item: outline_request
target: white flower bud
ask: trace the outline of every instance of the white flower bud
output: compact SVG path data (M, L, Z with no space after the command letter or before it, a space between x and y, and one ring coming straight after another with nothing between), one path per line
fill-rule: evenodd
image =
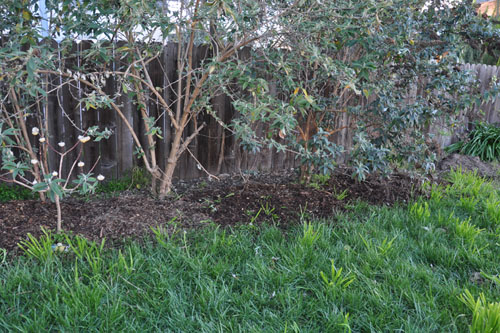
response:
M39 161L37 159L33 159L32 158L31 163L34 165L38 164Z
M79 141L83 143L85 143L89 141L90 139L90 137L88 136L84 136L86 137L79 135L81 136L78 136Z
M58 176L58 172L57 171L53 171L52 174L53 177L57 177Z
M79 161L77 165L78 167L82 167L86 164L82 161L81 161L80 162Z
M104 176L100 174L100 175L97 176L97 180L101 181L105 179L105 177Z
M65 144L64 142L60 142L59 141L58 146L62 148L63 146L64 148Z
M32 130L32 135L37 136L39 133L39 128L35 127L33 127Z
M31 183L34 185L36 185L38 183L37 180L35 180Z
M40 143L43 143L47 140L43 137L40 137L39 140Z

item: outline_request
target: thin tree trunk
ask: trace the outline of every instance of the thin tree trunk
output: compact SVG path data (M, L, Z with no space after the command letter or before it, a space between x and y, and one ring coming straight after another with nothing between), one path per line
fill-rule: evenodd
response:
M57 233L61 233L62 229L62 217L60 199L59 197L56 193L55 197L55 201L57 212Z

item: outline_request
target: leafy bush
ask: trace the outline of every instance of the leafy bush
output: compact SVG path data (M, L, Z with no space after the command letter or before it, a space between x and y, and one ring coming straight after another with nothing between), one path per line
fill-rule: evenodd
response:
M36 196L34 194L31 190L18 186L9 186L5 184L0 184L0 202L5 202L15 200L23 200L32 199Z
M491 124L481 123L477 123L465 141L460 141L451 145L446 148L446 151L451 152L458 152L466 155L477 156L484 161L491 161L500 159L500 127Z
M428 133L429 128L437 119L453 124L460 112L491 98L491 93L477 94L477 83L471 74L459 67L463 62L462 53L470 38L481 41L483 35L498 36L486 22L478 19L471 4L464 1L454 7L442 6L441 1L398 0L394 1L311 1L299 1L308 5L307 9L299 8L276 19L275 23L283 29L279 41L266 40L271 47L255 49L252 55L254 61L231 64L220 71L240 82L243 89L232 94L234 105L240 115L233 127L245 148L253 151L268 147L295 152L301 164L302 179L308 181L312 172L330 173L341 159L346 160L354 169L353 177L362 182L369 173L386 174L393 168L392 162L399 163L407 167L433 171L435 156ZM253 132L261 131L258 121L268 124L266 139L259 139ZM496 92L497 86L493 85L490 90ZM247 77L250 72L256 77Z
M0 141L7 144L2 160L6 178L30 173L29 181L37 180L37 189L58 200L64 193L61 185L68 174L50 177L53 167L49 169L41 155L46 155L49 148L63 158L68 150L59 149L48 132L49 119L45 112L51 93L74 86L82 86L77 103L87 109L104 109L114 113L127 127L135 145L137 155L151 176L151 190L163 199L171 189L173 176L179 160L204 128L206 116L211 115L248 150L273 149L294 153L302 165L302 178L308 180L313 172L329 173L336 167L338 160L346 157L355 168L354 176L362 181L371 172L386 173L390 166L387 161L399 161L432 169L434 155L426 142L429 125L438 118L453 121L458 112L471 107L482 99L474 92L475 79L466 71L460 69L464 47L472 40L480 44L485 37L498 38L499 34L489 22L478 19L471 2L462 2L453 7L442 6L440 0L321 1L317 0L297 0L241 1L227 0L182 2L181 9L170 4L174 1L80 1L78 6L69 5L70 1L45 0L48 16L42 20L37 16L38 0L0 2L0 30L8 37L0 52L2 83L0 87ZM147 68L162 54L166 42L177 43L177 69L173 79L159 88L153 82ZM223 95L231 97L235 111L235 119L219 119L212 98ZM141 126L135 126L125 117L122 96L135 104ZM74 41L84 39L96 41L79 52L84 64L74 62ZM168 156L160 156L156 144L162 138L170 140ZM195 53L200 44L207 44L210 56L201 60ZM14 144L25 152L23 159L9 160ZM165 135L159 124L164 115L171 125ZM93 178L87 174L79 178L83 190ZM122 59L128 65L108 66L113 59ZM147 105L154 105L163 112L149 114ZM176 91L172 101L165 98L166 91ZM59 39L58 47L40 40ZM116 89L108 89L107 81L112 76ZM135 128L145 129L144 141ZM83 137L87 137L88 128L79 128ZM47 77L57 77L56 83L47 83ZM37 124L37 131L29 132L31 123ZM419 91L418 96L409 96L409 91ZM426 83L416 89L417 81ZM160 43L143 42L160 39Z

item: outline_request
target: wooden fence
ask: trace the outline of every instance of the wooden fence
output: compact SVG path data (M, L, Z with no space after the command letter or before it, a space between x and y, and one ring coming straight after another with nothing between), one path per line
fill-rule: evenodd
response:
M94 125L110 128L114 133L109 139L98 142L90 142L84 145L83 160L88 169L96 159L100 158L94 173L104 175L109 178L119 177L139 163L134 153L135 147L130 133L122 120L112 110L94 109L87 110L78 101L84 88L77 85L64 85L50 95L44 112L49 121L50 143L56 148L58 142L65 142L67 148L77 141L77 137L86 129ZM265 148L257 154L246 153L237 143L232 133L222 128L214 118L208 115L203 118L207 125L189 147L192 154L184 153L178 164L174 177L186 179L204 175L198 164L215 174L245 170L274 170L296 166L295 156L290 153L281 153ZM176 80L176 67L177 45L172 43L165 46L161 56L149 64L148 71L155 86L164 87ZM168 156L171 137L169 118L162 115L157 103L152 98L146 107L151 117L159 117L158 125L163 133L163 139L158 140L156 147L158 153L160 167L164 167ZM137 133L144 133L143 123L135 105L126 94L122 94L117 101L126 117ZM227 124L237 115L228 96L219 95L212 98L213 109L221 120ZM475 70L482 90L486 89L493 77L500 76L500 67L481 65L464 65L465 69ZM500 97L494 101L483 105L481 109L484 113L483 120L493 123L500 121ZM441 146L445 146L456 140L456 135L438 124L434 124L430 131L437 134L437 140ZM81 65L82 60L81 55L82 51L90 47L90 43L82 42L74 45L73 50L75 56L66 60L67 66ZM347 147L351 147L352 133L346 129L336 134L334 139L336 143ZM200 46L195 49L194 62L198 65L208 54L208 47ZM117 90L117 82L111 77L106 80L105 91L111 93ZM165 88L162 93L165 100L175 104L175 92ZM342 119L338 119L339 124L349 124L350 120L348 114L341 114ZM76 156L76 152L69 157L63 169L67 172L71 166L70 163ZM51 77L51 83L54 87L59 85L61 78ZM110 69L124 65L118 61L109 64ZM465 125L470 118L470 113L463 113ZM53 152L50 157L51 164L55 165L56 157ZM145 135L140 135L143 145L147 147ZM257 131L262 133L264 129L261 124ZM465 131L465 127L458 130ZM188 129L186 136L190 134Z
M475 120L479 120L493 124L500 124L500 96L493 100L485 103L480 106L476 106L473 110L463 110L459 116L460 120L461 126L450 128L446 127L444 121L435 123L430 130L430 132L436 135L436 141L441 147L445 147L459 140L462 134L472 129L471 126ZM484 93L490 86L493 79L500 79L500 67L480 64L464 64L462 68L476 73L476 79L480 85L480 94Z
M64 85L49 95L47 105L43 112L49 121L50 144L55 148L59 142L65 142L65 147L69 147L75 143L84 130L97 124L101 130L106 127L112 130L113 134L109 139L98 142L89 142L84 145L82 160L85 164L85 170L89 169L99 157L99 162L93 172L105 175L108 179L120 177L126 172L142 162L134 153L136 148L131 135L123 120L112 110L96 109L87 109L78 101L86 87L75 85ZM179 160L174 177L183 179L199 177L205 175L199 164L213 174L233 172L244 170L263 170L282 169L296 165L295 155L288 153L281 153L265 148L256 154L247 153L238 145L234 136L230 131L226 130L211 116L205 115L202 120L206 125L195 140L188 146L192 155L186 151ZM168 83L177 81L177 44L171 43L166 45L158 58L148 64L148 72L155 87L170 87L162 90L163 97L175 111L175 86ZM169 118L164 116L156 100L151 97L146 107L150 117L159 117L157 123L163 134L163 139L157 139L155 148L159 158L158 164L161 168L165 166L169 151L172 133ZM144 126L139 110L127 94L121 94L117 102L126 118L138 135L144 148L148 147ZM224 95L212 96L212 107L222 121L227 124L237 115L229 98ZM74 43L72 52L73 56L65 60L67 68L81 65L84 60L81 55L84 50L91 47L90 42ZM209 48L205 46L195 47L193 63L195 67L210 54ZM117 83L113 77L108 77L103 91L111 95L118 90ZM66 159L63 165L63 174L70 170L72 161L78 156L75 149ZM57 169L59 157L52 151L49 157L50 170ZM61 85L62 78L55 76L51 76L49 90ZM127 64L118 61L109 63L109 68L118 68ZM28 119L28 126L38 126L33 119ZM185 130L185 138L191 134L192 128ZM264 129L261 124L256 130L261 133ZM34 145L40 146L35 140Z

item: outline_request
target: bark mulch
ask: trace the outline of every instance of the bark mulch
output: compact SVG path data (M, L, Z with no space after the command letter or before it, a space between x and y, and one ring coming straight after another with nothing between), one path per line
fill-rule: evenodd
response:
M338 212L346 209L350 203L359 200L376 205L389 205L410 200L412 196L421 194L419 190L419 180L404 174L394 174L389 179L371 178L364 182L357 182L351 178L347 171L342 171L331 177L329 181L317 188L300 184L292 172L282 172L278 174L244 175L222 175L219 180L200 179L176 182L174 195L169 199L161 201L152 197L146 191L125 191L116 196L96 196L86 200L71 198L62 201L63 229L71 234L78 234L92 240L98 240L105 238L108 243L118 243L126 239L140 239L147 235L151 235L151 227L164 226L167 230L197 228L210 223L225 227L243 224L275 223L284 228L297 223L301 214L317 218L333 216ZM18 253L18 242L26 239L28 232L37 237L42 234L41 227L53 230L55 226L55 207L53 203L34 200L0 202L0 247ZM339 195L345 191L345 199Z

